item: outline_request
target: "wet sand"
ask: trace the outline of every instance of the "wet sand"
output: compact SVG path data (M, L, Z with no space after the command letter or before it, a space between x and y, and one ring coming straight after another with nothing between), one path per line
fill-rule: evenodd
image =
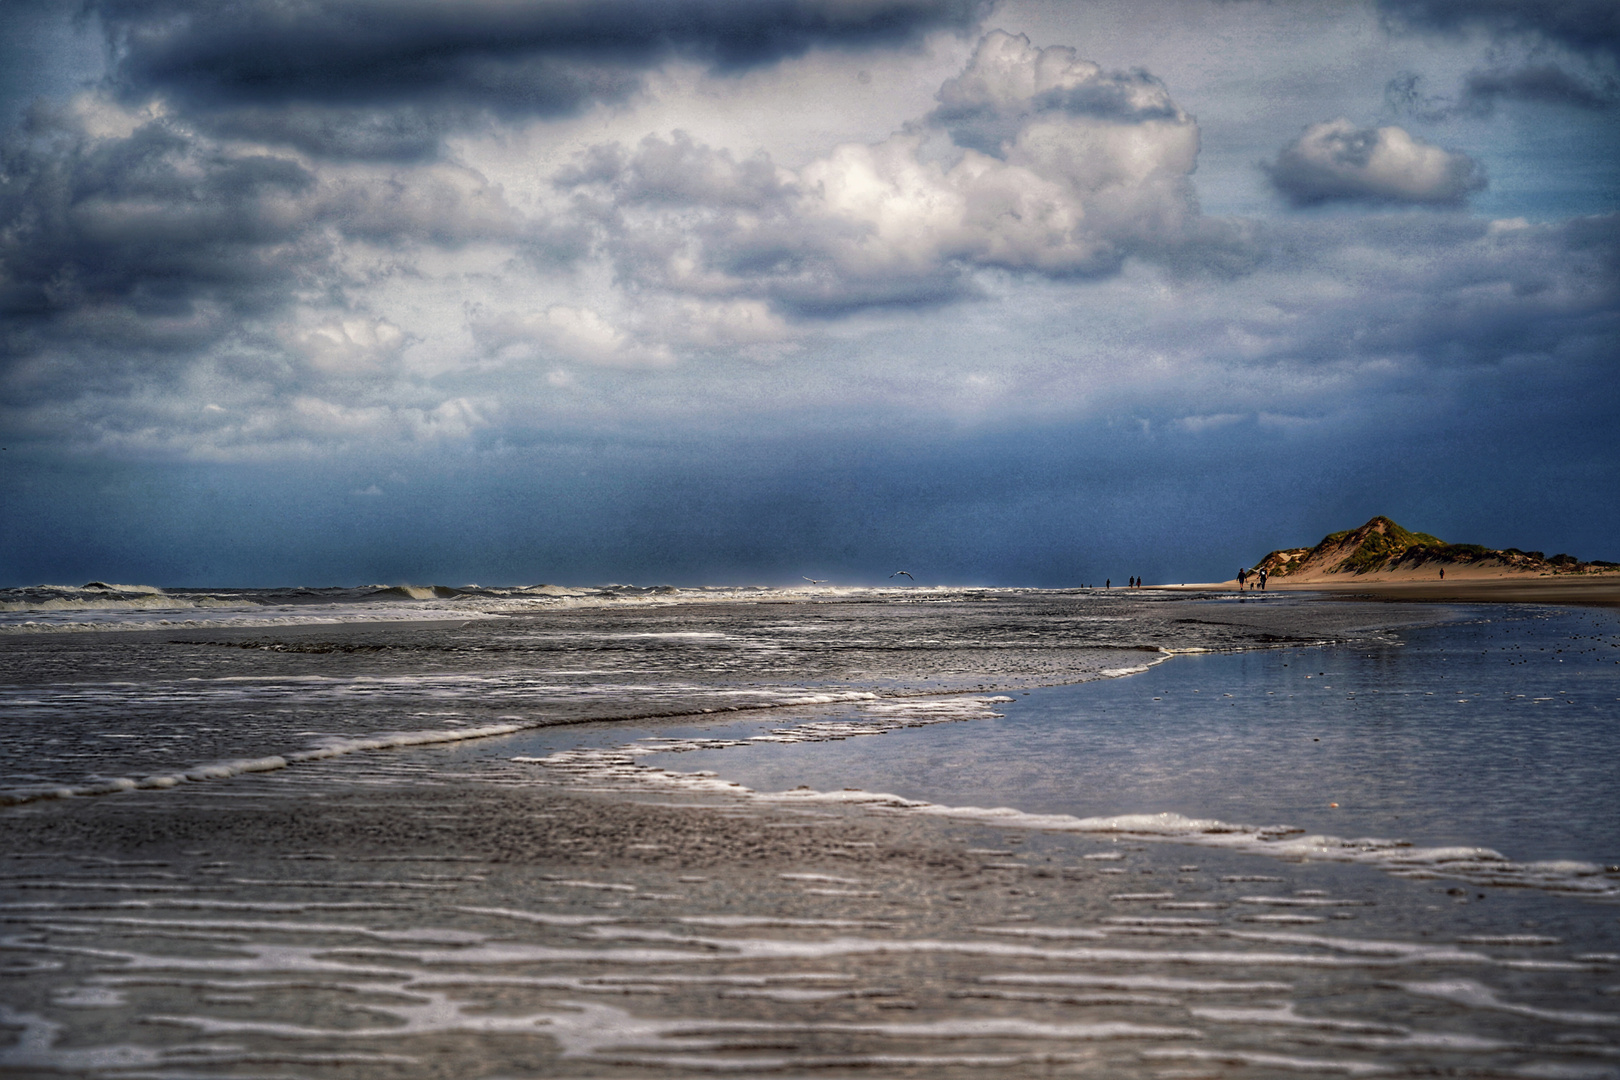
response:
M1391 892L1388 875L1363 867L1153 843L1141 837L1059 834L906 814L880 805L763 806L718 796L692 797L515 766L504 783L438 774L417 750L412 771L381 768L342 791L287 773L168 793L148 792L8 811L8 855L0 861L6 997L0 1020L18 1039L0 1050L0 1074L34 1076L341 1076L366 1078L745 1075L942 1077L1207 1076L1569 1070L1584 1077L1608 1060L1614 1010L1602 995L1617 962L1584 903L1420 873Z

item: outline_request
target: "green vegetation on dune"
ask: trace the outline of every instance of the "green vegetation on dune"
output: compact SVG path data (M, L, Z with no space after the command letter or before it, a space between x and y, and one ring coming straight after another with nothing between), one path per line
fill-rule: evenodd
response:
M1404 554L1415 543L1415 536L1387 518L1377 518L1345 537L1346 541L1356 541L1355 548L1338 568L1360 574L1378 568Z
M1319 544L1317 550L1354 541L1355 549L1336 569L1361 574L1377 569L1398 560L1413 548L1445 548L1444 542L1430 534L1412 532L1380 514L1358 529L1332 534Z
M1257 566L1280 578L1308 569L1311 574L1364 573L1390 568L1406 560L1412 567L1424 564L1467 564L1493 560L1508 569L1531 572L1562 573L1607 569L1614 564L1601 562L1584 563L1569 554L1558 554L1549 559L1540 551L1524 552L1514 548L1499 551L1477 544L1449 544L1430 534L1409 531L1381 514L1358 528L1331 533L1313 548L1279 549L1268 554Z

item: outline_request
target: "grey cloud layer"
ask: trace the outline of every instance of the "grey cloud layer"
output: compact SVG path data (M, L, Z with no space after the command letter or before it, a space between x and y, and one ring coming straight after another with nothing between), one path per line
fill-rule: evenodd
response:
M1415 75L1391 85L1392 102L1425 119L1445 119L1455 115L1489 115L1501 100L1606 110L1620 104L1620 6L1609 0L1377 0L1377 5L1391 28L1450 35L1480 33L1498 44L1493 62L1467 74L1453 96L1421 93Z
M1582 53L1620 55L1620 7L1608 0L1377 0L1378 9L1393 23L1415 29L1445 32L1479 31L1496 37L1526 37L1554 43Z
M641 87L643 71L677 56L732 71L770 63L817 47L860 48L903 44L933 29L967 29L980 12L979 0L570 0L523 4L492 0L449 4L418 0L337 0L291 9L275 0L89 0L115 48L114 80L130 101L156 94L177 102L214 131L296 146L307 153L338 158L417 159L434 153L445 133L488 117L564 115L598 102L620 102Z
M1597 371L1609 367L1620 326L1620 217L1581 218L1550 225L1487 222L1447 216L1399 214L1356 221L1324 219L1283 228L1274 245L1279 253L1267 270L1274 296L1225 316L1243 332L1228 357L1311 367L1338 364L1386 366L1394 373L1440 370L1450 377L1472 378L1495 366L1524 363L1533 369L1565 365ZM1229 349L1206 336L1203 347L1216 357ZM1294 281L1291 294L1279 287L1283 277ZM1342 285L1353 277L1361 283L1353 290Z

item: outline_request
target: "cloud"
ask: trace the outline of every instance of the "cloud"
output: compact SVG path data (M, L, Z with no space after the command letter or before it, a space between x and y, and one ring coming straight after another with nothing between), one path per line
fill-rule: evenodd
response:
M675 359L666 345L641 342L591 308L557 304L537 313L492 315L475 310L468 324L476 342L488 353L509 358L571 361L600 366L619 367L663 366Z
M821 48L854 49L904 45L940 28L963 30L977 18L979 0L550 0L542 4L481 0L450 4L416 0L331 0L322 4L288 5L277 0L90 0L85 6L100 18L116 58L112 78L128 100L164 97L215 132L296 147L306 153L339 159L416 160L435 154L446 132L476 125L481 119L568 115L598 102L622 102L642 87L642 72L674 58L696 61L719 73L738 72Z
M1429 119L1446 119L1456 115L1489 115L1500 101L1515 101L1589 109L1608 109L1620 102L1620 6L1609 0L1378 0L1377 6L1390 29L1449 35L1481 34L1492 41L1493 63L1468 73L1453 98L1415 96L1416 76L1407 76L1391 86L1397 88L1392 97L1414 114ZM1399 93L1399 82L1406 83L1407 93Z
M208 346L250 319L264 316L285 303L288 283L331 257L331 238L310 225L319 186L315 176L296 161L256 154L222 155L160 120L138 124L126 133L96 137L74 114L37 112L29 130L0 148L0 366L43 353L70 367L108 356L119 358L98 371L99 379L117 378L120 370Z
M1261 163L1275 188L1298 207L1337 201L1367 201L1424 205L1457 205L1486 184L1482 168L1466 154L1437 147L1415 138L1400 127L1359 128L1343 118L1310 126L1297 140L1282 149L1274 162Z
M385 319L346 318L329 320L314 326L285 329L282 336L289 351L302 357L311 371L327 378L368 378L385 377L396 373L402 352L411 339L397 326Z
M673 431L734 432L754 424L808 431L819 425L979 423L1006 404L1050 418L1132 412L1189 435L1229 416L1321 415L1323 394L1417 374L1508 365L1585 370L1617 340L1613 221L1494 227L1461 215L1293 215L1269 224L1208 218L1196 202L1199 126L1152 74L1108 71L1066 50L997 31L977 45L888 135L776 155L718 146L676 131L583 147L569 165L531 150L558 130L529 124L509 140L468 141L463 159L396 162L314 156L295 147L227 138L174 102L93 92L35 113L0 149L0 427L16 438L133 453L222 457L326 452L335 447L520 445L561 431L639 431L654 416ZM1461 200L1478 185L1477 166L1394 128L1359 130L1342 121L1314 128L1272 162L1273 180L1300 203L1353 197L1397 206ZM268 98L232 108L276 111Z
M1080 58L1074 49L1058 46L1035 49L1027 37L995 31L983 37L967 70L944 83L937 95L940 105L927 119L949 131L956 144L996 155L1033 118L1041 114L1065 114L1130 124L1156 120L1184 126L1190 119L1174 104L1162 82L1143 71L1105 73L1098 65Z
M1459 116L1480 117L1492 115L1501 101L1513 101L1594 111L1606 110L1620 104L1620 82L1613 77L1595 79L1578 76L1554 64L1542 63L1474 70L1467 74L1455 96L1426 93L1421 76L1408 71L1390 80L1385 86L1385 100L1393 110L1429 122L1445 121Z
M1620 54L1620 8L1610 0L1377 0L1377 8L1391 26L1443 33L1480 32L1496 38L1527 38L1564 47L1578 53L1614 57Z
M0 390L11 420L43 434L73 430L86 439L127 439L137 429L156 446L284 441L295 427L308 438L335 436L343 424L287 425L293 399L324 400L352 416L421 417L371 424L371 432L470 432L482 425L437 411L448 395L424 388L407 364L407 351L422 340L375 290L391 279L412 277L423 251L448 252L499 241L510 252L544 251L551 265L568 265L568 231L521 214L477 171L443 162L413 167L336 165L214 140L163 109L127 109L99 95L85 94L62 106L35 106L28 123L0 144ZM217 405L210 411L183 404L193 394Z
M1360 218L1303 218L1277 226L1272 260L1248 280L1189 299L1144 337L1182 368L1209 362L1223 377L1239 371L1266 371L1267 397L1287 386L1320 397L1312 380L1343 379L1366 384L1441 376L1445 381L1469 380L1491 369L1519 365L1542 372L1606 369L1620 325L1620 216L1610 215L1549 224L1401 214Z
M1489 114L1499 99L1568 106L1591 110L1608 109L1620 102L1620 87L1612 77L1600 86L1578 77L1553 64L1537 64L1514 69L1473 71L1466 77L1458 111L1477 114Z
M1193 260L1201 248L1227 256L1245 246L1234 229L1200 217L1190 180L1199 149L1198 125L1146 74L1107 75L1063 48L1035 49L1026 38L996 31L983 37L964 72L943 84L936 111L881 142L844 144L792 171L759 154L741 160L680 133L647 137L632 150L615 144L594 147L555 179L598 224L602 244L622 279L672 294L711 299L755 299L797 316L830 315L871 306L938 303L972 293L974 271L997 270L1080 277L1114 274L1131 253Z
M363 445L381 441L430 442L462 440L489 423L484 408L464 398L451 399L431 408L402 408L377 405L356 407L313 396L303 395L293 398L285 408L258 421L268 430L251 433L253 442L278 441L296 446L321 445Z

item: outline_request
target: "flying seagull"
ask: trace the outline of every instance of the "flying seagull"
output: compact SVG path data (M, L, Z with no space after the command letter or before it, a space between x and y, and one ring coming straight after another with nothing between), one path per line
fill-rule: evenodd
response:
M915 581L914 577L908 572L903 570L899 570L889 576L891 579L898 576L905 576L909 579Z
M806 577L802 579L814 585L823 583L830 579L814 579Z

